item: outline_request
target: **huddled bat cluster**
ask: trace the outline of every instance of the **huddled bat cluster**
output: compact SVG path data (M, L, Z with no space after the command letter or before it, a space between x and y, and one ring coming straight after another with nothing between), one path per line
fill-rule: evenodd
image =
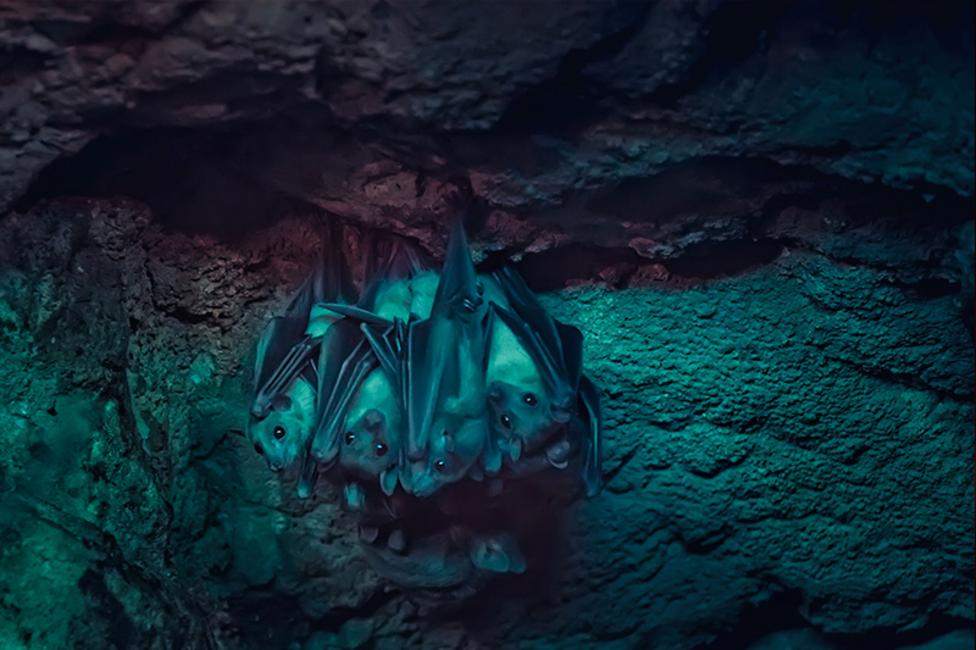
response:
M439 533L447 544L463 548L476 569L489 572L520 572L525 567L514 535L472 522L473 500L457 497L474 489L489 500L503 494L510 485L552 473L579 475L588 496L600 490L601 419L598 390L582 372L582 337L580 331L551 317L513 269L478 275L471 258L462 217L452 227L443 268L438 273L408 242L394 238L365 245L366 262L360 278L354 279L333 226L325 233L321 258L284 313L270 321L257 344L254 393L246 436L273 472L299 467L298 496L307 498L320 474L342 486L346 508L361 514L361 540L390 554L409 555L414 536L428 535L409 520L433 501L448 516Z

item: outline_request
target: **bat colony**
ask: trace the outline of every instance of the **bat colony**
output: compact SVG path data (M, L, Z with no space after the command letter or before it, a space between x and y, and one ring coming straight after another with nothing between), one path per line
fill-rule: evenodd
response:
M597 387L582 373L582 338L580 330L551 318L513 269L477 275L468 247L462 218L457 218L450 234L445 261L439 273L423 260L418 250L399 238L367 244L363 278L354 283L334 226L324 234L323 251L314 269L282 315L271 320L257 343L254 392L246 435L272 471L299 468L298 495L309 497L320 473L342 486L346 509L362 514L360 534L369 544L377 539L375 521L394 522L406 516L412 502L461 490L474 482L499 495L509 484L556 472L580 477L588 497L600 491L601 414ZM479 570L498 572L525 570L515 541L509 535L457 535L453 539L464 539L471 561ZM409 544L402 527L394 526L386 541L388 548L403 555Z

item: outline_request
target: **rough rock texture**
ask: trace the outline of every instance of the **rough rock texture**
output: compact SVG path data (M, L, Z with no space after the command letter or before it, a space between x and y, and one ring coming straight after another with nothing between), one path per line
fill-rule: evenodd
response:
M214 0L77 2L0 0L0 391L0 647L292 648L766 648L961 647L972 642L973 583L972 284L973 9L965 3L880 4L687 1L545 4L339 2ZM497 582L480 598L450 612L427 612L385 588L359 555L352 524L328 488L300 503L228 429L242 424L253 339L311 264L323 218L406 234L438 254L443 244L446 192L468 187L492 208L474 241L486 266L515 262L559 318L577 324L586 336L588 372L601 384L607 413L606 491L593 501L576 503L533 550L530 574Z

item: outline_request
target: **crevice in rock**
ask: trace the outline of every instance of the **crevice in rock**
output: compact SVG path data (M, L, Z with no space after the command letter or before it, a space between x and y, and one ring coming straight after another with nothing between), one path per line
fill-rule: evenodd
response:
M934 394L941 398L962 404L972 402L972 396L960 394L935 386L913 374L894 371L888 368L874 366L835 356L827 355L826 359L850 368L863 375L877 379L884 382L907 387L917 390Z
M630 248L609 248L579 244L569 244L537 253L526 254L515 266L526 279L527 283L536 291L552 291L564 288L569 284L586 282L595 279L604 280L609 286L622 286L643 260ZM489 270L502 266L507 263L506 256L502 254L490 257L482 268Z
M499 119L496 128L502 133L544 133L565 136L573 133L606 114L609 109L603 105L602 99L608 91L605 85L583 74L585 66L612 58L641 30L653 5L646 3L634 3L626 7L630 15L624 19L624 26L611 32L585 48L572 50L563 57L555 74L514 98Z
M706 242L688 247L680 257L665 262L665 267L673 274L687 279L706 280L737 275L771 263L781 255L785 247L781 242L771 239L740 239L735 241Z
M701 29L704 36L703 52L679 80L655 89L650 98L653 102L666 106L672 106L682 97L692 92L710 76L721 74L739 65L753 54L763 52L767 43L767 34L790 7L790 3L765 0L751 0L747 2L722 4L706 19Z
M180 128L136 129L97 139L72 156L56 161L43 170L24 195L13 205L16 211L25 213L43 199L65 196L131 197L148 205L152 211L154 220L166 229L191 234L213 234L227 241L233 241L300 209L307 209L305 204L263 185L239 173L233 162L242 153L240 148L246 145L237 130L203 130Z

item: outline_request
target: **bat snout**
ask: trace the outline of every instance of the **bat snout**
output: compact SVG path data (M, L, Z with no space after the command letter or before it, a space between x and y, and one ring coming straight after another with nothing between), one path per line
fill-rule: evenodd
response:
M551 412L553 420L560 424L567 424L571 418L572 413L569 408L564 408L559 406L553 405Z

